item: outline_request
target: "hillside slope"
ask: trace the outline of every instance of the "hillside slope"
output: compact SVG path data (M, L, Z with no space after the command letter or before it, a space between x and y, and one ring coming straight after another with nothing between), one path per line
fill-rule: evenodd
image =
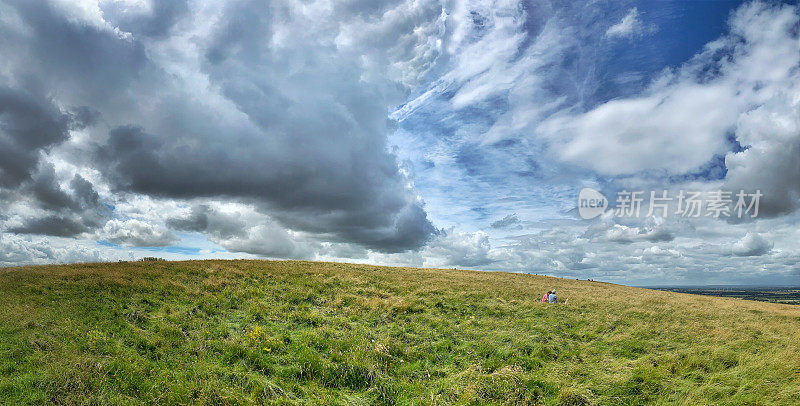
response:
M548 404L800 404L800 307L648 290L601 283L516 274L288 261L198 261L194 262L147 262L13 268L0 269L0 401L12 404L138 404L144 401L153 404ZM546 305L539 303L542 293L555 287L568 304Z

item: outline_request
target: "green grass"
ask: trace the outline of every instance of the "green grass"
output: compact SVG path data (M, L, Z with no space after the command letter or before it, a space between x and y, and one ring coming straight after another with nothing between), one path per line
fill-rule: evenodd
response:
M726 404L800 404L800 307L646 290L608 284L525 275L286 261L198 261L194 262L155 262L11 268L0 270L0 402L11 404L366 404L437 405L460 404L555 405ZM538 302L543 292L554 287L568 304L544 305Z

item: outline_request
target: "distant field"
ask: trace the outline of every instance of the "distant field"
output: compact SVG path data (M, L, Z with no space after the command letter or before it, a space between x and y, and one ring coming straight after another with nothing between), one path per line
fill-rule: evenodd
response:
M0 402L7 404L366 404L439 405L459 404L554 405L627 405L648 404L735 405L800 404L800 307L650 290L600 283L517 274L379 267L359 265L289 261L198 261L194 262L145 262L0 269ZM554 287L567 304L545 305L538 302L543 292Z
M800 288L768 288L746 287L704 287L690 288L682 287L680 288L659 288L659 290L663 290L675 292L723 297L779 303L800 305Z

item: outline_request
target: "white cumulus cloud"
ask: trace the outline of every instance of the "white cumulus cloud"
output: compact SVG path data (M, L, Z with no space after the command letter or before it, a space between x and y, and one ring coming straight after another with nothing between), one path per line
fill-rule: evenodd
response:
M760 256L768 253L773 249L773 244L757 233L749 232L741 239L733 244L732 251L735 255L742 256Z

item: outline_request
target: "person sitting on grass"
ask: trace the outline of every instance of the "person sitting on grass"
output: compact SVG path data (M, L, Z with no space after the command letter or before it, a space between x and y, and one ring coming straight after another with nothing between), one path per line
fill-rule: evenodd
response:
M553 292L551 291L549 291L543 295L542 299L542 303L548 303L549 299L549 295Z
M557 303L557 300L556 291L554 288L548 295L548 302L551 303Z

